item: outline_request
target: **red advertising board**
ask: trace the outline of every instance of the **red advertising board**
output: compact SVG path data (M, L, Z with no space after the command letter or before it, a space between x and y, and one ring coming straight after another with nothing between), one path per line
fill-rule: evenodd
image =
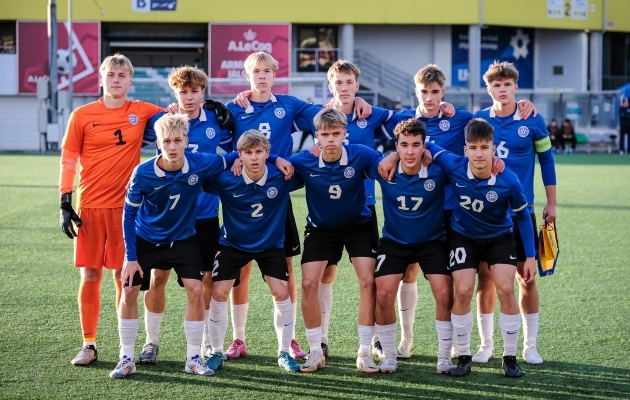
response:
M245 72L242 64L249 54L259 51L264 51L270 54L277 60L279 64L276 77L289 77L290 71L291 48L290 41L290 24L219 24L211 23L209 31L209 78L237 78L245 79ZM233 94L249 88L248 84L237 85L223 82L209 85L211 94ZM288 94L288 84L274 84L273 93Z
M73 22L72 58L68 49L68 34L67 23L59 22L57 26L58 37L57 44L57 58L59 82L58 90L67 90L69 81L68 76L71 63L73 64L73 90L75 94L98 95L100 91L98 84L98 69L100 61L100 22ZM18 93L36 93L36 84L38 80L49 80L49 50L47 28L47 22L18 21L17 28L18 84Z

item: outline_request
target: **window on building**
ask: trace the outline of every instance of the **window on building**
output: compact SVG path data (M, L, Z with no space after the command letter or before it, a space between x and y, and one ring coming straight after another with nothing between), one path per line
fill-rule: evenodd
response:
M12 54L16 53L16 21L0 21L0 53L7 53Z
M326 72L331 65L338 60L339 51L338 44L338 31L337 27L329 26L299 26L297 29L297 48L294 49L295 58L298 72Z
M614 90L630 81L630 34L618 32L606 32L603 39L604 54L603 61L602 89L606 90Z

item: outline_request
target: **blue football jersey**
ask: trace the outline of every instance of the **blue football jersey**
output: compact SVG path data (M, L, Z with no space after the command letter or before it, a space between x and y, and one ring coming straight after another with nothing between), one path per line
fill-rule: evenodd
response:
M448 184L448 177L436 163L432 163L427 167L422 166L418 174L411 176L407 175L403 170L399 161L397 171L391 181L384 180L378 172L378 164L379 160L375 160L365 174L378 181L381 187L384 218L384 225L382 231L382 236L403 244L414 244L446 239L443 224L444 202L444 189Z
M504 123L496 115L492 107L476 112L474 117L483 119L489 122L494 129L494 143L496 147L496 155L504 161L506 166L512 170L519 178L526 196L530 213L534 211L534 187L535 157L537 152L541 153L550 149L551 145L545 120L540 114L535 117L531 116L526 120L522 119L517 106L515 114Z
M127 219L132 217L125 212L124 221L124 229L125 243L128 259L134 260L128 256L135 255L135 234L152 243L160 244L183 240L195 234L195 226L197 198L201 191L201 184L206 177L218 174L225 169L229 161L218 155L199 153L185 153L184 165L181 170L167 172L158 167L157 161L160 156L156 156L138 165L134 170L130 179L125 200L126 205L138 209L135 218L135 232L129 226ZM133 241L132 249L128 245L129 240Z
M430 142L427 147L434 157L434 162L440 166L450 179L456 197L459 203L452 213L451 227L455 231L466 236L479 239L495 237L513 231L513 223L509 214L510 210L517 212L527 207L527 201L519 180L515 173L507 168L499 175L493 175L488 179L476 179L469 168L469 161L467 157L455 155Z
M394 139L383 127L383 124L389 120L393 114L392 111L377 107L372 107L372 112L370 116L365 119L358 119L356 112L356 107L353 114L346 114L347 118L347 136L343 144L360 144L368 147L374 149L374 139ZM296 119L295 124L298 130L315 132L315 127L313 123L313 119L320 110L308 109L301 116ZM372 205L376 204L375 183L373 179L366 179L364 183L365 187L366 205Z
M399 122L412 118L417 118L425 124L427 132L426 142L431 142L457 155L464 156L463 150L465 143L464 129L466 125L472 118L472 114L466 110L460 109L456 109L456 113L452 118L443 117L441 110L436 117L425 117L420 113L419 108L415 110L403 110L394 114L390 120L384 125L384 129L393 136L394 129ZM456 208L457 202L454 195L452 187L448 184L445 188L445 210L452 210Z
M232 137L231 132L227 129L222 129L219 124L213 111L202 108L199 118L191 119L188 135L189 144L186 150L193 153L198 152L216 154L217 147L221 147L225 152L231 152L232 148ZM202 219L218 217L219 200L217 196L201 193L198 198L197 211L197 219ZM158 119L168 112L161 112L154 115L147 123L145 128L144 141L151 143L157 141L157 136L154 127ZM157 154L161 153L158 147Z
M291 96L287 95L272 95L270 100L264 103L250 101L250 105L246 110L233 102L229 102L227 106L232 112L234 119L234 127L233 148L237 151L237 143L239 138L245 131L253 129L260 131L269 139L271 146L271 152L287 160L293 153L293 139L291 134L294 121L302 112L310 108L319 109L318 107Z
M233 171L227 170L218 175L208 177L203 183L203 190L217 195L221 198L223 222L219 244L232 247L247 252L258 252L274 248L283 248L286 213L290 192L303 187L303 180L298 176L294 175L290 180L286 180L282 172L274 164L266 163L266 171L260 180L254 182L243 169L242 176L234 176Z
M371 216L371 212L365 203L364 173L374 161L382 158L381 154L363 145L343 145L341 159L333 163L325 162L321 157L316 157L306 150L294 155L290 160L294 167L296 173L300 175L305 182L308 213L307 218L307 224L311 226L328 229L368 222Z

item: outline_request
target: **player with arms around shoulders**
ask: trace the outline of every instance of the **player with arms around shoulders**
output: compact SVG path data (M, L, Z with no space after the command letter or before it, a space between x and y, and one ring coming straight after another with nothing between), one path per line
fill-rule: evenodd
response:
M188 300L184 321L187 349L185 372L200 375L211 375L215 372L204 365L199 355L204 326L203 286L201 281L203 276L203 266L197 242L194 238L197 201L203 179L222 172L228 163L224 157L212 154L187 153L189 123L187 115L168 114L161 117L155 125L161 154L142 163L136 167L128 185L123 218L124 239L126 258L122 273L123 292L118 312L120 344L120 361L110 374L111 378L122 378L136 372L134 349L139 326L137 298L142 284L150 279L152 269L175 270L185 287ZM231 152L227 157L230 164L237 157Z
M62 231L71 239L75 238L74 247L74 266L80 269L81 278L78 299L83 345L78 355L70 362L74 365L87 365L97 360L96 336L101 303L100 290L104 267L112 271L116 288L116 308L119 303L121 292L120 274L124 259L124 250L122 222L125 188L134 167L139 163L145 123L154 114L163 108L144 102L127 100L126 95L132 84L133 67L129 59L118 53L104 59L99 68L99 83L103 88L103 95L99 100L80 107L71 113L66 132L61 145L60 190L60 223ZM78 163L82 166L79 177L77 212L72 208L72 191ZM72 222L80 229L75 232Z
M435 162L426 167L421 164L424 155L426 130L424 124L413 117L398 124L394 131L397 138L396 148L401 156L396 174L389 182L378 174L378 160L374 161L366 175L377 180L381 186L383 210L385 218L382 237L379 244L376 268L374 273L376 288L376 329L384 355L379 367L380 371L392 373L397 369L395 298L398 286L410 265L421 269L429 283L436 302L436 326L438 337L438 355L437 372L448 374L453 366L450 359L453 331L450 319L453 299L453 285L451 275L447 268L448 261L443 222L445 188L449 179Z
M482 119L472 119L465 128L465 157L455 155L432 143L426 144L437 164L441 167L450 179L458 205L453 212L451 224L449 266L453 278L455 294L451 317L455 343L459 355L457 366L449 371L452 376L464 376L470 372L472 364L470 342L473 320L470 303L472 298L478 268L486 268L479 263L485 261L495 284L500 303L499 323L504 342L503 365L505 377L522 377L522 371L516 362L516 352L520 327L520 314L514 291L514 278L516 274L516 251L513 231L515 227L507 211L512 210L519 222L518 228L524 240L526 259L523 270L523 279L530 282L536 274L534 240L527 207L528 203L517 175L508 169L498 175L492 174L492 155L495 151L492 126Z
M302 256L302 308L310 350L309 358L301 368L301 372L312 372L326 365L321 343L322 333L321 324L322 320L319 297L319 284L331 254L341 243L348 252L359 281L358 333L360 346L357 359L357 368L367 373L375 373L379 371L370 355L371 340L374 332L374 272L377 244L374 240L371 225L371 212L365 203L364 173L374 161L381 158L380 153L361 145L344 145L347 116L336 109L324 109L317 114L314 121L317 137L323 149L318 158L306 150L290 158L296 172L305 182L308 213L304 237L304 252Z
M518 89L518 72L513 64L505 62L494 62L483 76L488 92L493 100L493 106L479 111L474 116L485 119L494 129L494 143L497 149L496 154L520 178L528 203L527 210L530 214L529 224L533 226L532 240L537 244L537 226L534 211L534 174L536 156L540 165L547 201L542 213L543 219L548 222L556 221L556 177L553 150L545 120L541 115L526 119L522 118L520 109L516 105L515 94ZM524 345L523 350L523 359L529 364L540 364L544 361L537 351L537 337L539 321L539 295L536 279L527 281L524 277L524 268L526 257L521 230L517 228L515 235L517 258L517 278L519 286L520 304L522 315ZM477 298L477 312L478 326L481 342L479 350L473 358L474 362L486 363L493 355L493 317L495 305L494 287L487 269L480 268ZM520 222L516 217L514 212L510 212L515 227L520 226Z
M194 67L186 66L176 69L170 74L168 80L178 102L178 111L188 116L189 126L187 152L216 154L217 146L228 152L232 151L232 139L230 130L223 125L222 115L215 110L230 114L228 109L220 103L209 101L216 110L201 108L208 79L204 72ZM219 232L219 220L218 216L219 200L217 196L202 193L198 196L194 238L198 244L203 263L204 276L203 280L204 290L205 321L202 356L207 357L212 353L209 343L209 335L208 316L212 286L212 271L214 259L218 248ZM142 363L155 363L159 349L159 332L165 309L165 292L170 270L153 269L151 278L150 289L145 295L145 315L146 341L138 360ZM151 117L145 128L145 141L152 142L156 140L155 124L167 112L160 112Z
M212 295L209 319L210 331L210 343L214 352L205 362L209 368L216 371L223 365L223 348L228 322L227 301L231 290L243 267L255 260L258 265L274 299L274 323L278 341L278 366L290 372L297 372L300 366L289 353L295 323L287 281L289 276L284 249L284 228L290 192L303 187L303 181L295 176L287 180L281 170L266 162L269 156L270 143L263 133L252 129L240 136L237 145L240 158L243 162L242 176L235 176L230 170L206 179L203 185L204 191L220 195L224 224L221 229L220 246L214 262Z

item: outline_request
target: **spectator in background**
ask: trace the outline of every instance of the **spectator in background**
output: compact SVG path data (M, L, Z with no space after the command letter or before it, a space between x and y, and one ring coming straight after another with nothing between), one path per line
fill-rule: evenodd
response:
M555 153L557 154L563 146L560 136L560 130L556 120L555 119L551 119L550 123L547 128L550 135L550 139Z
M620 116L620 124L619 147L619 155L628 154L628 147L630 147L630 105L628 97L624 97L621 105L619 114ZM627 139L628 143L625 143Z
M577 141L573 125L572 125L570 120L567 117L563 122L561 129L561 146L565 153L571 153L575 152L576 144L577 146ZM571 145L570 149L566 145L568 141Z

